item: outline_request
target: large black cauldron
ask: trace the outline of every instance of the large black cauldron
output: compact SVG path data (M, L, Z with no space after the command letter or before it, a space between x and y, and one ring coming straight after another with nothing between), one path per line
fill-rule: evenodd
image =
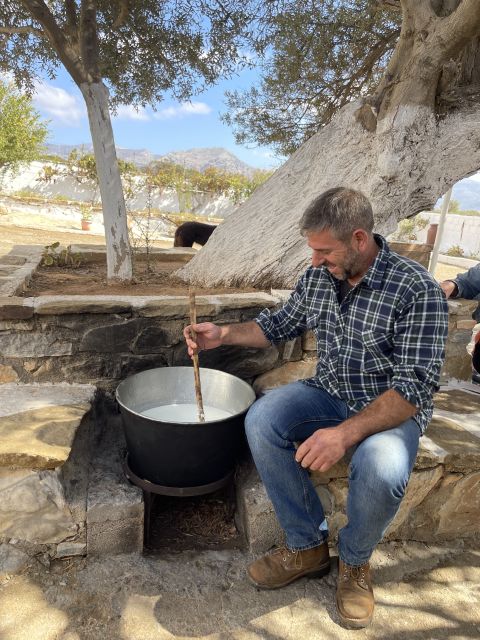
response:
M155 484L167 487L197 487L217 482L229 474L233 468L236 455L244 439L243 422L246 411L255 399L255 393L247 383L232 375L213 369L200 369L201 384L204 405L231 412L232 416L221 420L190 423L171 423L143 416L141 412L160 405L196 403L193 367L166 367L153 369L138 373L124 380L117 388L116 397L121 410L128 451L128 466L137 477Z

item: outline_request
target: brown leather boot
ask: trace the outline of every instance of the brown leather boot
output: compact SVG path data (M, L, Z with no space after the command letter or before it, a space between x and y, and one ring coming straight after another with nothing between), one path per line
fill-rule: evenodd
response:
M369 573L369 563L357 567L348 565L339 559L339 570L336 597L337 611L342 622L347 626L355 628L362 628L368 625L372 620L374 608L374 598L373 589Z
M264 589L273 589L285 586L297 579L304 576L320 578L328 573L330 569L330 561L328 545L326 542L319 546L301 551L292 551L283 546L276 549L249 565L247 572L250 579L257 587Z

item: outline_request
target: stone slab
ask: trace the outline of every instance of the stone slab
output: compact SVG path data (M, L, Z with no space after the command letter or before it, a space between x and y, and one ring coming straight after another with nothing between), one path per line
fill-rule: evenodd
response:
M278 301L268 293L253 293L227 294L196 296L197 317L204 316L216 316L222 312L240 309L274 307ZM137 309L140 315L150 317L179 318L189 317L189 298L185 296L159 296L150 298L144 298L142 306L138 305Z
M10 383L0 386L0 465L18 468L41 469L51 469L62 465L68 458L77 429L82 419L90 408L95 392L95 387L88 385L22 385Z
M132 306L132 296L127 296L123 297L111 295L101 295L91 296L83 295L75 296L59 295L57 296L43 296L35 298L34 307L34 313L37 315L61 315L87 313L98 314L106 314L127 312L131 310Z
M48 356L48 357L57 356L71 355L73 350L72 342L61 339L57 331L52 327L51 331L33 334L26 332L16 333L15 331L0 333L0 352L3 357L12 358L24 358Z
M32 318L34 313L33 298L9 297L0 297L0 320L22 320Z
M55 558L64 558L69 557L82 556L86 555L86 544L81 542L63 542L58 544L56 550Z

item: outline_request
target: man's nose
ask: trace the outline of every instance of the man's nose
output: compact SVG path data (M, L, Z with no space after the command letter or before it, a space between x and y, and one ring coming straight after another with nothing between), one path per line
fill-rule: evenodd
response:
M313 254L312 252L312 259L311 259L313 268L314 267L318 267L321 266L324 262L325 258L320 255L314 252Z

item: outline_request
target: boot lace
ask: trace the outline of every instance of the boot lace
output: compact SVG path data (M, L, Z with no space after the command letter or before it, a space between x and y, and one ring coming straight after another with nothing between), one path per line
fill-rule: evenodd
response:
M293 551L289 549L285 546L275 548L272 552L272 555L281 555L282 561L285 565L293 556L294 560L294 566L297 570L301 568L301 561L299 551Z
M342 581L347 582L351 579L355 580L362 588L367 588L366 577L366 573L367 565L351 566L343 563Z

